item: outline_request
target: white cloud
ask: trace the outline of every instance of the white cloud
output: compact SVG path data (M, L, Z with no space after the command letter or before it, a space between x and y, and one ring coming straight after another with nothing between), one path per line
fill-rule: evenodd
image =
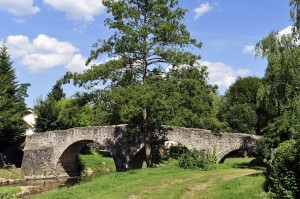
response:
M50 68L58 66L64 66L69 70L73 72L81 72L88 67L85 66L85 59L82 55L78 54L79 49L75 47L71 43L59 41L55 38L50 38L48 35L40 34L31 42L28 37L23 35L9 36L6 42L9 48L9 50L13 58L17 59L21 65L25 66L30 72L36 72Z
M87 67L85 64L85 63L87 59L80 54L75 54L73 58L65 67L66 68L70 71L72 72L76 72L80 73L84 71L85 70L89 69L91 66L91 65L90 63Z
M33 6L33 4L34 0L0 0L0 10L9 12L10 13L19 16L35 14L39 12L40 10L40 8L36 6Z
M89 22L93 21L95 16L96 16L102 13L105 9L103 5L102 4L102 0L76 0L76 2L73 1L75 0L43 0L45 4L46 4L54 8L59 11L64 12L66 13L66 17L71 20Z
M291 26L289 26L284 29L278 32L278 34L281 38L283 35L291 35L292 33L292 28L294 27Z
M245 45L243 51L244 54L250 54L255 55L255 45L251 44L247 45Z
M199 61L200 65L205 66L207 66L209 74L209 81L211 84L215 84L219 86L219 90L221 94L222 93L225 92L226 88L227 90L231 84L235 82L236 78L239 76L243 77L247 76L251 74L251 71L247 69L240 69L236 70L230 66L228 66L225 64L221 62L220 62L219 62Z
M215 62L205 61L199 60L197 66L206 66L207 68L208 74L209 72L208 79L209 83L214 85L218 85L220 93L224 93L229 87L231 85L235 82L237 77L243 77L251 75L251 71L247 69L237 69L237 70L221 62ZM172 65L170 65L166 68L165 72L168 73L172 67ZM189 67L187 66L179 66L182 67Z
M195 14L194 18L195 20L204 15L204 14L209 12L213 10L213 6L212 6L207 2L200 5L200 6L195 9L194 10Z

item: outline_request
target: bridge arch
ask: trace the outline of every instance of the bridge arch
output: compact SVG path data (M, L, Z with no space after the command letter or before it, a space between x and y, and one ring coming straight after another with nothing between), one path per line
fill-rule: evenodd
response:
M83 147L84 147L91 143L95 143L98 145L107 149L110 154L111 154L110 150L105 147L103 144L91 139L81 139L83 140L78 140L70 144L65 146L65 148L60 151L61 153L56 156L56 160L55 175L60 177L79 176L82 168L80 162L78 158L79 153Z

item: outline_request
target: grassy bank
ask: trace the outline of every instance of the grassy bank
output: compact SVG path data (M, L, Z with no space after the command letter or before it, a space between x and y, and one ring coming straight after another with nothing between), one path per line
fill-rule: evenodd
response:
M0 179L22 179L23 177L21 170L22 169L0 169Z
M161 198L165 199L186 198L237 198L258 198L268 198L262 188L264 181L264 177L259 173L262 173L262 169L249 164L250 159L235 158L233 159L227 159L224 164L219 164L211 166L207 171L197 170L188 170L180 168L176 165L176 161L170 161L160 165L158 168L150 169L135 170L124 173L113 173L95 178L92 180L72 187L46 193L39 195L33 198L45 199L48 198L64 199L69 198L96 198L107 199L132 198Z
M83 175L84 175L89 172L89 170L93 172L94 175L98 176L107 174L111 172L115 171L115 167L114 160L110 157L106 157L102 155L95 151L91 151L93 152L91 154L79 155L81 163L83 166L84 172L83 170Z

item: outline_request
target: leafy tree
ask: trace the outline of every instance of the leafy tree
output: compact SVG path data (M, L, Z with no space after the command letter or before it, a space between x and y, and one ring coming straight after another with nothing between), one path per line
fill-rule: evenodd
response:
M295 137L299 131L299 121L295 118L299 118L300 113L299 98L300 91L299 87L300 79L299 65L300 61L300 49L294 41L294 37L291 35L279 36L277 32L274 31L267 37L257 44L257 51L264 57L268 58L268 66L261 86L258 93L259 104L267 109L269 113L269 123L267 127L264 131L265 136L264 137L263 144L266 152L272 148L276 148L278 144L284 141ZM268 155L271 153L267 153L264 155Z
M293 26L294 34L295 35L297 35L297 31L298 33L300 29L300 1L298 0L290 0L290 8L291 6L290 13L290 17L291 19L294 23L294 28Z
M11 144L19 144L23 137L26 129L26 125L22 122L22 118L27 114L27 110L24 98L27 97L26 91L29 84L19 84L16 80L15 70L13 69L12 64L10 60L10 56L7 51L7 47L3 44L0 48L0 83L1 87L0 92L0 150Z
M160 92L156 92L157 85L155 83L163 73L162 67L167 65L178 66L185 64L192 66L200 57L188 51L189 47L195 47L200 48L202 44L191 38L183 22L186 11L178 6L178 0L155 0L151 1L145 0L127 0L121 1L107 0L102 3L107 7L107 11L113 17L105 19L105 25L114 31L111 37L105 40L99 40L94 44L95 50L92 51L87 63L97 60L100 55L105 55L111 59L107 63L95 65L92 68L81 75L68 73L65 77L66 82L73 78L74 83L87 88L94 88L101 83L105 84L110 91L100 92L96 91L100 96L107 95L103 98L107 98L110 101L102 102L95 102L104 108L114 106L113 111L106 112L109 117L116 115L122 121L127 121L130 126L138 133L143 135L146 152L147 166L152 166L151 151L151 144L156 133L160 131L162 121L159 120L157 109L161 109L160 105L163 105L164 96ZM115 123L119 120L112 119ZM154 107L153 104L159 104ZM132 94L130 97L128 93Z
M48 94L46 99L39 98L35 106L35 110L38 116L36 120L35 130L38 132L43 132L53 130L66 129L76 127L91 126L94 122L93 111L91 106L84 101L77 99L65 98L65 94L63 90L59 81L53 86L52 91Z
M181 66L183 67L171 68L170 70L166 75L164 85L161 86L165 88L165 92L168 96L169 112L169 120L165 123L169 125L180 126L195 128L202 128L216 130L224 130L225 125L216 119L216 112L214 111L216 91L217 87L212 85L208 84L208 75L207 68L203 66Z
M69 128L78 127L91 126L94 124L94 120L92 106L88 104L80 104L77 99L66 98L62 98L57 104L57 109L58 107L59 112L57 120L62 126L61 128L67 129Z
M218 115L220 119L228 123L228 124L231 129L231 131L243 133L249 133L251 134L260 133L261 129L266 125L266 111L261 107L257 105L257 97L258 91L262 81L259 77L247 77L243 78L239 77L234 84L229 87L225 94L224 99L224 103L219 112Z

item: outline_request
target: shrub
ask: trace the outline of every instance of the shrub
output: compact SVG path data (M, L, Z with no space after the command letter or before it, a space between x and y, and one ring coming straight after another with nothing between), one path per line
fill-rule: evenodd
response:
M180 156L179 161L179 166L188 169L186 168L194 169L196 168L207 169L209 162L205 157L204 153L195 149L187 151Z
M272 164L268 178L270 184L269 186L271 198L277 198L290 199L294 198L296 199L300 199L300 145L299 147L300 141L296 142L295 140L288 140L279 145L274 154L274 158L273 159Z
M180 144L176 145L178 146L171 146L169 154L170 157L175 159L179 159L181 155L187 152L189 150L186 147Z

